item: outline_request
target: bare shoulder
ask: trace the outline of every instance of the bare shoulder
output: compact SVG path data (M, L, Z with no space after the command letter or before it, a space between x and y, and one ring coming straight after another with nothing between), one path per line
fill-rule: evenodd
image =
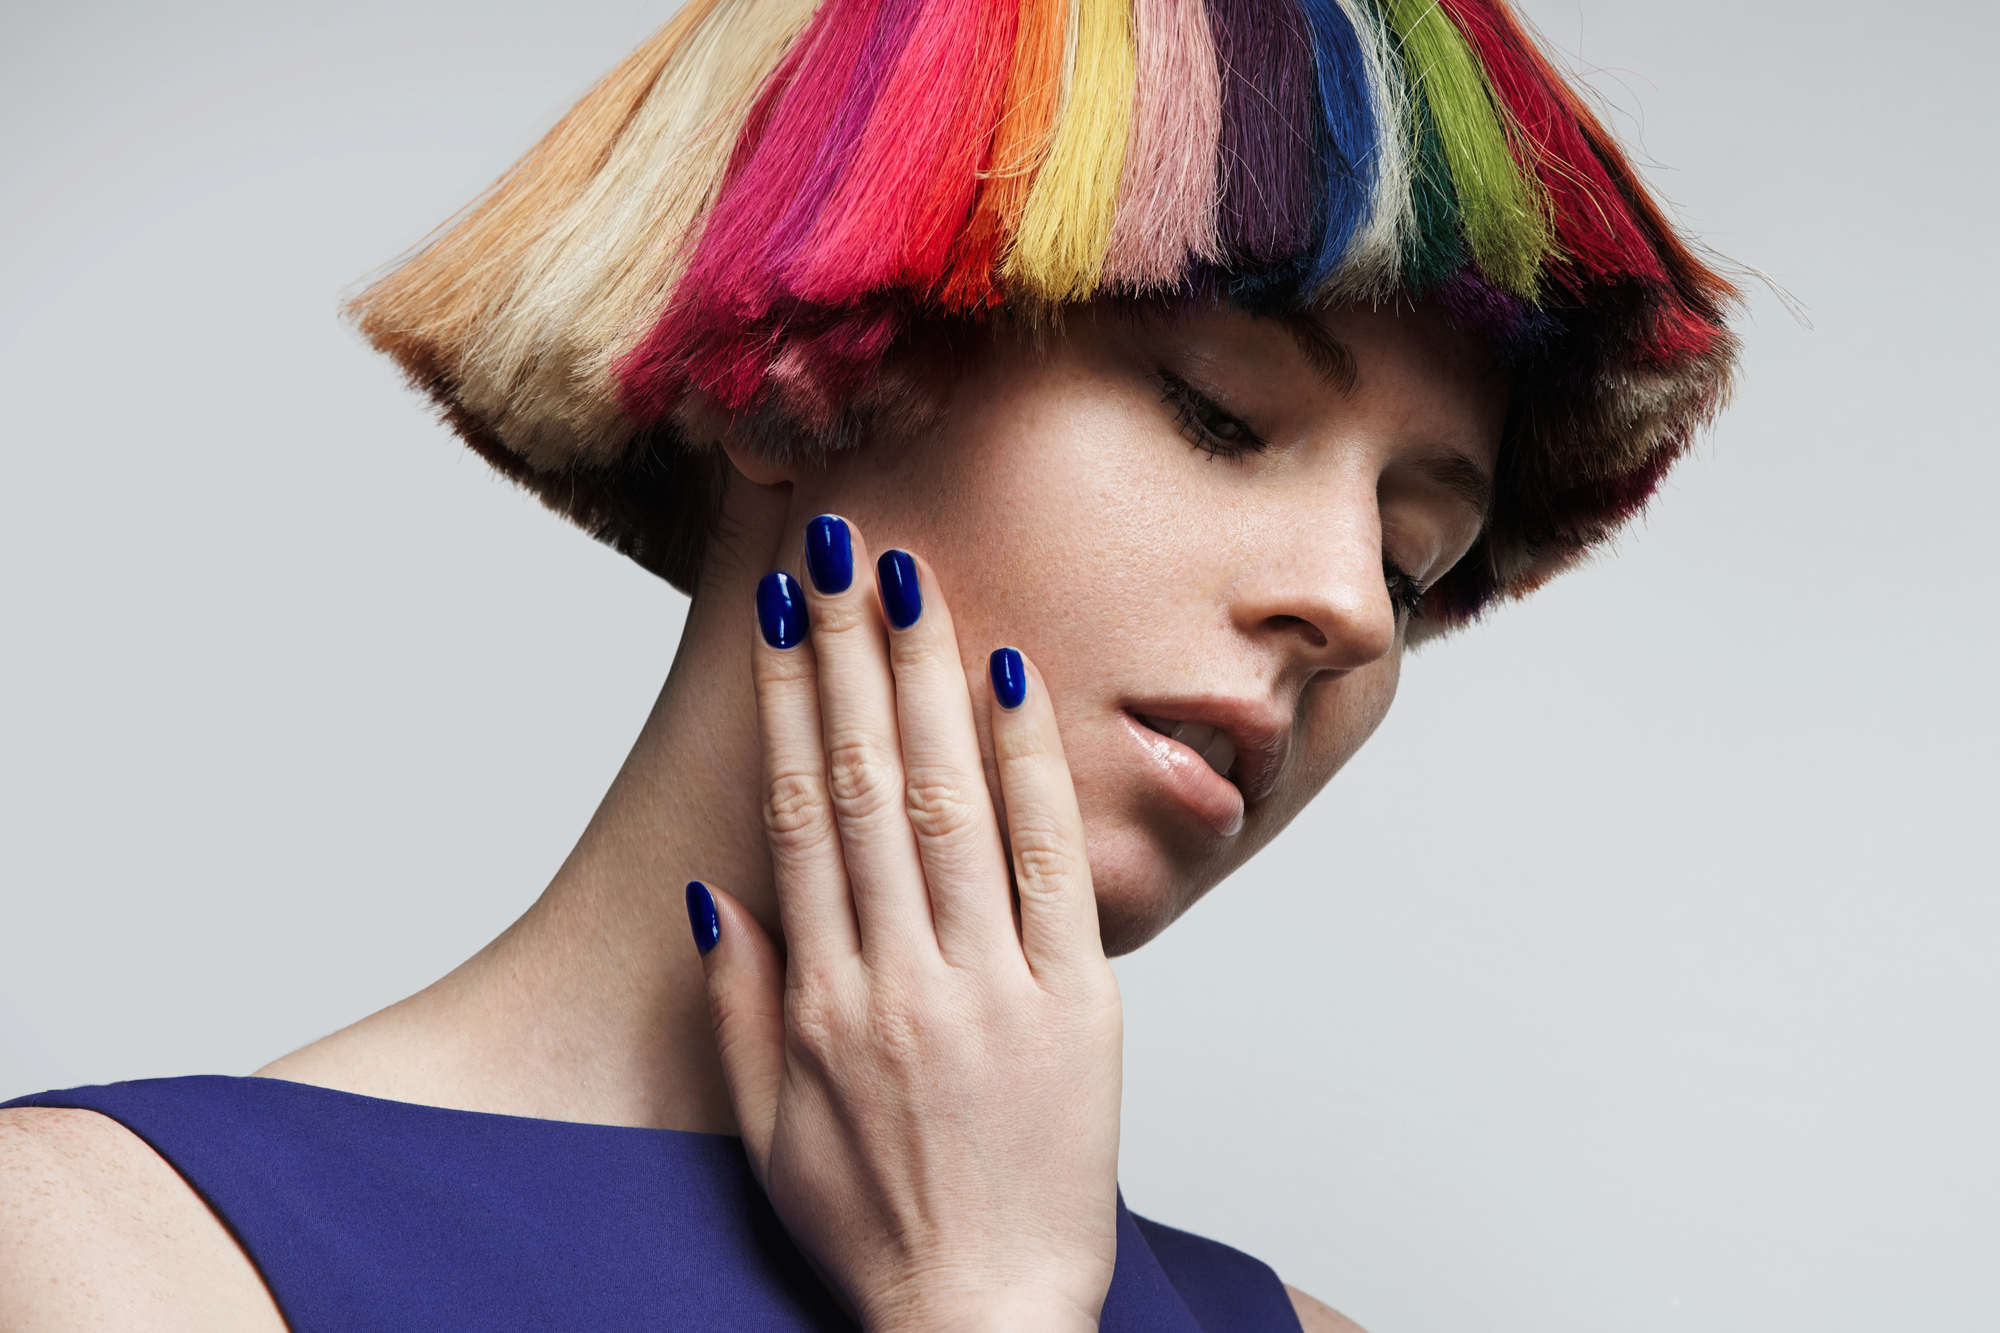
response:
M282 1331L286 1326L262 1281L227 1229L171 1166L131 1132L106 1117L84 1110L30 1108L0 1111L0 1333L67 1333L71 1330L141 1330L150 1333L200 1329L242 1333Z
M1319 1300L1287 1284L1287 1290L1304 1333L1365 1333L1359 1326Z

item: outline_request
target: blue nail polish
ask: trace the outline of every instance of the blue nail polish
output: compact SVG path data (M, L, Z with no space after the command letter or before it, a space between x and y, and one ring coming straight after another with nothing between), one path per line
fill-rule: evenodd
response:
M720 929L719 918L711 891L699 880L688 882L686 889L687 908L695 944L700 954L705 955L715 947L719 940Z
M907 629L918 620L922 612L922 598L917 569L913 557L903 550L889 550L878 559L878 574L884 609L892 625L899 630Z
M1010 647L995 650L989 657L989 672L995 696L1002 708L1010 711L1019 707L1025 701L1028 685L1023 659L1018 650Z
M853 575L853 558L850 529L844 520L829 514L812 519L806 530L806 554L809 574L817 590L823 594L835 594L846 591L851 584Z
M757 614L763 637L771 647L789 650L803 640L809 622L802 589L791 576L780 570L766 575L759 583L756 595Z

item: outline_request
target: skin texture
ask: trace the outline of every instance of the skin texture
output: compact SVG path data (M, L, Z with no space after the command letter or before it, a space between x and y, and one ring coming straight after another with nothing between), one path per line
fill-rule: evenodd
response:
M70 1110L16 1110L0 1115L0 1327L10 1331L155 1329L161 1333L253 1333L285 1327L256 1270L206 1205L165 1162L133 1134L96 1113Z
M847 514L883 544L924 553L952 598L966 660L977 670L990 646L1014 643L1047 674L1086 823L1106 949L1115 956L1141 946L1281 831L1377 727L1393 698L1400 663L1399 626L1382 579L1384 551L1423 585L1443 574L1476 537L1480 515L1419 465L1464 456L1490 471L1506 393L1473 346L1428 311L1353 315L1328 321L1361 371L1351 392L1327 381L1278 323L1222 314L1165 326L1078 315L1050 356L1010 346L959 392L947 427L932 437L867 451L794 480L795 512ZM1234 836L1223 836L1171 797L1157 770L1188 767L1184 754L1147 763L1152 745L1129 720L1132 709L1219 721L1287 754ZM1159 375L1163 369L1204 392L1270 442L1265 452L1230 460L1189 442Z
M1001 338L961 378L939 425L918 438L876 440L823 466L777 467L738 447L701 586L663 693L596 815L542 898L500 938L428 989L257 1072L369 1095L495 1113L717 1132L738 1128L679 894L689 878L721 883L766 932L780 933L763 817L763 761L751 663L755 582L773 567L804 576L800 533L814 514L846 514L878 550L897 545L925 557L949 598L972 699L983 700L986 652L1013 643L1039 667L1075 784L1104 947L1118 953L1144 943L1279 831L1378 726L1395 692L1402 631L1382 570L1385 556L1426 585L1471 545L1481 521L1465 476L1493 469L1507 392L1475 347L1429 311L1379 309L1326 317L1352 362L1349 387L1275 323L1220 313L1153 325L1082 311L1045 344ZM88 1114L0 1113L0 1329L171 1328L201 1307L200 1327L280 1327L276 1313L232 1240L167 1165L130 1135ZM1240 737L1248 808L1195 757L1134 723L1132 711L1213 721ZM1235 458L1209 453L1237 430L1235 417L1270 447ZM1170 376L1201 391L1215 408L1164 401ZM1307 1329L1346 1327L1314 1302L1297 1300Z
M933 572L909 560L922 590L921 613L897 628L881 610L860 529L832 515L813 522L851 544L858 578L803 588L812 627L804 643L758 643L753 659L765 756L766 826L786 947L782 956L753 916L717 889L721 926L703 960L724 1068L750 1166L792 1236L873 1332L1095 1328L1115 1263L1122 1020L1116 981L1102 948L1082 826L1048 692L1030 660L1020 660L1026 691L1012 708L968 690L950 610ZM988 796L988 767L1005 816Z

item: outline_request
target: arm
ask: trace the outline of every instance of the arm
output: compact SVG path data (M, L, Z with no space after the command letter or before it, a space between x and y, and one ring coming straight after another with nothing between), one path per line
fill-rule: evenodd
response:
M83 1110L19 1109L0 1112L0 1333L81 1333L85 1330L129 1330L144 1333L281 1333L286 1326L262 1281L229 1232L173 1168L133 1134L106 1117Z
M1360 1327L1330 1307L1296 1288L1287 1285L1286 1289L1300 1322L1303 1333L1365 1333Z

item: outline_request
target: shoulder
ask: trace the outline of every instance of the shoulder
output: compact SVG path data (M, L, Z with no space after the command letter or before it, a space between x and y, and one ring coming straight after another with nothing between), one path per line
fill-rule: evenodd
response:
M97 1329L170 1330L283 1330L284 1323L257 1273L227 1230L174 1169L133 1133L107 1117L88 1110L24 1108L0 1111L0 1331Z
M1359 1326L1328 1306L1302 1291L1287 1285L1286 1289L1300 1322L1303 1333L1363 1333Z

